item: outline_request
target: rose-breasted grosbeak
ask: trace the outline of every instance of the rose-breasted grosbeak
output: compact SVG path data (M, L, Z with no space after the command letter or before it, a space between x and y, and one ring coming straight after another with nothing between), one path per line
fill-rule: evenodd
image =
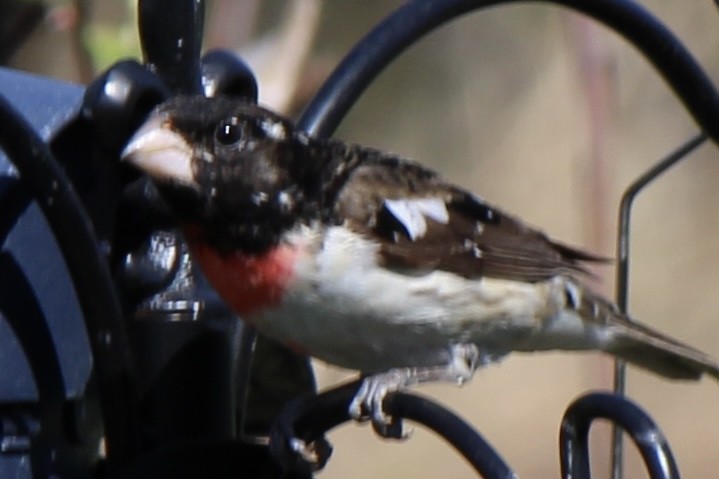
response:
M589 291L580 282L583 262L601 259L557 242L416 163L374 149L333 140L316 140L295 129L289 121L256 105L225 98L177 97L159 106L129 142L122 157L151 176L183 226L192 254L222 298L257 330L297 350L336 365L370 374L350 408L355 417L369 410L377 424L387 421L380 409L385 393L421 381L469 379L477 367L499 360L512 351L567 350L601 350L669 378L697 379L706 372L719 379L719 365L710 357L624 317L613 304Z

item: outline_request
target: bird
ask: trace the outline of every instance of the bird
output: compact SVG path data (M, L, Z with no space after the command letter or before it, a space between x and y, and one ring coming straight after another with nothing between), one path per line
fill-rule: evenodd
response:
M285 118L254 103L232 97L175 96L156 107L127 143L121 158L149 176L181 227L192 256L223 300L259 332L296 351L334 365L358 371L365 377L347 412L356 419L369 419L382 431L392 421L381 408L387 394L426 381L466 382L478 368L498 362L510 353L555 350L599 350L669 379L696 380L706 374L719 380L719 365L712 357L633 320L585 285L589 265L606 259L560 242L414 161L377 149L333 139L314 139Z

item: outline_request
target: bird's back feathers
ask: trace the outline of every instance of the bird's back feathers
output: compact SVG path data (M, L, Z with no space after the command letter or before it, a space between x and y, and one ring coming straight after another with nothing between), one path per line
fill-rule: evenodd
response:
M338 216L348 227L371 237L381 244L380 253L387 267L411 274L418 274L436 269L452 272L468 278L487 277L535 282L546 280L558 274L584 272L581 262L606 260L589 253L557 243L539 231L524 224L478 197L448 183L435 173L410 161L391 156L374 156L373 161L362 164L355 169L339 191L335 208Z

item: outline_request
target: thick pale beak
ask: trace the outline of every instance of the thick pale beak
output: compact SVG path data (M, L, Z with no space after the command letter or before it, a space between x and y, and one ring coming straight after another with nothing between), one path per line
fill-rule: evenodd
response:
M192 146L182 136L171 129L164 115L156 115L151 116L131 138L121 155L121 160L131 164L147 174L153 179L162 182L177 183L193 187L198 187L193 175L192 164L193 151Z

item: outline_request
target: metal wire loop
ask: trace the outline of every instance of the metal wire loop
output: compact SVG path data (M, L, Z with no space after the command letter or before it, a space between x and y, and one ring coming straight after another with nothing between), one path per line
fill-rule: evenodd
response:
M648 414L635 404L622 396L601 392L585 394L573 402L565 413L560 431L560 456L562 475L563 479L589 479L591 476L589 460L589 432L592 422L597 419L607 419L623 428L633 440L643 458L651 479L676 479L680 477L677 466L670 448L661 431Z
M322 434L351 419L348 414L349 405L359 386L359 382L354 382L330 390L315 396L300 398L288 404L277 419L273 427L270 439L270 448L277 459L287 467L308 471L320 470L328 460L331 449ZM481 435L461 418L445 408L430 400L413 394L403 393L393 393L386 398L384 404L385 412L396 420L409 419L430 429L439 435L457 450L482 477L501 479L516 478L515 474L504 460ZM308 444L316 443L314 448L321 453L316 463L310 463L296 453L291 446L296 438Z

